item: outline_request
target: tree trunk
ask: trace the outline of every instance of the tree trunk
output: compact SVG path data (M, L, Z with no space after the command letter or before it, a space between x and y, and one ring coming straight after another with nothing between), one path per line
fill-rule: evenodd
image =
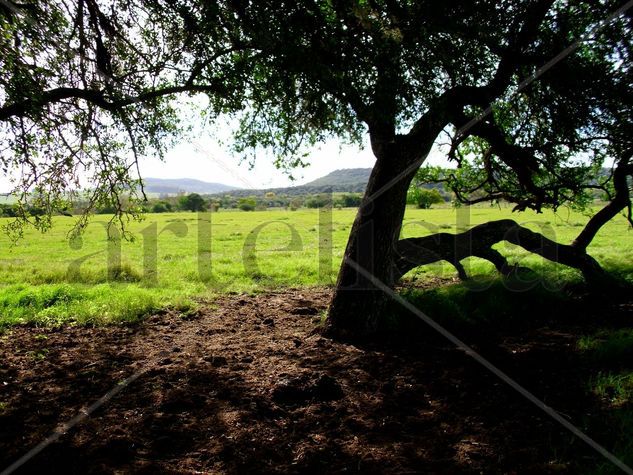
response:
M372 284L372 279L362 272L358 273L357 266L381 282L392 287L398 277L394 262L395 244L399 237L406 206L406 197L410 183L419 167L419 154L407 153L398 138L376 144L372 136L372 144L377 160L370 177L364 197L351 230L347 246L328 314L326 333L330 336L347 339L359 339L375 333L380 315L390 297Z

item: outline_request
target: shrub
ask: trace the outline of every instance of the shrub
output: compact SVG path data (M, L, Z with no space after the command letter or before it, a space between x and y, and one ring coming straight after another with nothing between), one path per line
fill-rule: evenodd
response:
M331 205L331 200L329 195L321 194L323 195L313 195L308 197L305 201L305 206L309 208L322 208Z
M151 212L156 213L161 213L168 212L172 211L172 207L170 203L161 201L154 203L151 209Z
M182 210L187 210L195 212L204 210L207 204L205 200L199 194L195 193L188 194L190 195L182 196L179 200L179 205Z
M412 187L409 191L407 195L407 204L415 204L419 208L423 209L427 209L431 208L432 204L440 203L444 201L441 195L437 189L429 189L414 187Z
M359 194L355 194L349 193L343 195L338 199L336 203L337 207L339 206L344 207L356 207L360 206L363 197Z
M238 201L238 208L243 211L253 211L255 210L257 206L257 202L254 198L250 197L248 198L240 198Z

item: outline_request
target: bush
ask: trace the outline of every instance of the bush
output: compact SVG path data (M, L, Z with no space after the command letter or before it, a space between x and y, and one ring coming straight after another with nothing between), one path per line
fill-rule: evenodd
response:
M416 205L419 208L423 209L427 209L431 208L432 204L442 203L444 201L441 195L437 189L428 189L424 188L412 187L409 191L407 195L407 203Z
M160 201L155 203L154 203L152 207L151 208L151 212L156 213L163 213L172 211L172 207L170 203Z
M116 208L114 205L108 204L100 207L96 209L96 214L115 214L116 212Z
M295 211L300 208L301 208L303 204L303 200L299 198L293 198L289 203L289 208L291 211Z
M257 201L253 198L248 197L250 198L240 198L238 201L238 208L243 211L253 211L256 209L257 205Z
M198 211L203 211L206 207L207 203L199 194L195 193L188 194L190 195L182 196L179 200L179 205L182 210L187 210L195 212Z
M331 200L329 195L313 195L307 198L304 203L306 207L311 208L322 208L331 205Z
M350 194L345 194L340 197L336 202L336 206L345 207L359 207L361 203L362 199L362 195L349 193Z
M0 217L7 217L12 218L17 217L17 215L16 210L14 205L2 204L0 206Z

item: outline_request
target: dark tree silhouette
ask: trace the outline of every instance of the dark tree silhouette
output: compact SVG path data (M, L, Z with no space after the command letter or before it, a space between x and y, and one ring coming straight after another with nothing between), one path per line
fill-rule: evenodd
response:
M601 225L630 204L627 180L631 147L631 14L622 8L623 1L486 0L454 1L345 0L294 2L229 0L225 1L60 0L44 2L24 1L12 7L0 6L0 84L1 164L6 173L21 171L15 186L24 203L34 195L47 217L59 208L86 169L92 176L89 211L105 199L114 203L136 183L135 160L152 151L161 154L170 138L181 132L174 94L207 94L209 115L236 114L241 123L236 132L236 151L258 146L272 147L281 168L301 166L304 148L333 135L359 144L367 132L376 162L350 235L327 321L331 334L354 337L374 332L387 298L357 267L392 287L405 269L399 251L415 264L429 260L398 241L410 182L442 132L453 136L452 158L460 167L452 176L439 176L465 204L498 198L515 202L518 210L587 203L587 191L598 186L611 193L611 204L595 216L571 247L552 246L546 257L580 268L596 267L586 254L586 247ZM604 163L613 163L613 176L600 184L591 173ZM32 219L25 206L18 207L18 224ZM34 223L44 228L49 222L40 216ZM460 253L442 257L458 263ZM489 228L507 230L508 222ZM485 245L494 242L487 231ZM519 229L518 236L533 239Z

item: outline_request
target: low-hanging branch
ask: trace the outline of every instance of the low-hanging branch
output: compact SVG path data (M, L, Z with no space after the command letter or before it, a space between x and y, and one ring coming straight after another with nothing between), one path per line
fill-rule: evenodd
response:
M609 202L599 211L592 217L582 231L573 242L571 246L584 251L602 227L619 213L628 207L628 220L633 227L633 221L631 217L631 202L628 179L633 173L633 164L629 163L633 154L633 149L629 149L616 167L613 173L613 186L616 193Z
M606 274L597 261L582 249L555 242L540 234L522 226L513 220L499 220L484 223L459 234L439 233L424 237L401 239L396 246L396 281L413 268L444 260L454 265L462 279L466 279L467 275L460 261L471 256L483 258L493 263L500 273L508 276L515 269L502 254L491 247L502 241L510 242L547 259L580 270L588 283L595 284L605 281Z

